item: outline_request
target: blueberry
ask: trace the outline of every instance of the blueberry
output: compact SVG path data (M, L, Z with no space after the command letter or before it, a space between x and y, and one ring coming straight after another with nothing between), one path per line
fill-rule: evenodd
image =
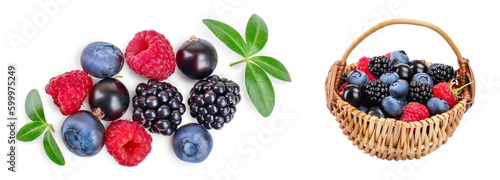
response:
M439 114L443 113L449 110L449 106L447 102L445 100L438 98L432 97L434 98L430 98L427 102L427 107L432 115Z
M347 79L347 83L349 84L353 84L358 86L359 87L363 87L368 81L368 77L364 72L357 70L356 71L352 71L352 72L348 74Z
M432 64L428 67L429 69L441 64L443 63L434 63Z
M100 152L104 144L105 129L102 123L91 113L87 111L77 111L67 117L63 123L61 130L61 134L65 145L69 151L78 156L85 157L93 156Z
M357 108L358 110L362 112L367 113L368 109L368 108L364 106L361 106Z
M409 63L409 59L407 55L404 50L398 50L400 51L395 51L391 53L390 59L394 65L397 64L407 64Z
M423 83L427 83L428 84L432 87L434 86L434 83L431 77L426 73L418 73L413 76L411 81L419 81Z
M353 106L357 107L361 105L363 103L364 99L364 93L362 89L356 85L350 84L345 87L342 92L342 98L347 102Z
M410 102L406 99L408 98L401 98L403 99L398 99L398 100L403 108Z
M427 72L429 68L426 64L424 60L412 60L409 65L410 65L410 68L411 66L413 72L416 73L425 73Z
M211 151L213 146L213 142L212 137L206 129L200 125L195 123L190 123L178 128L173 137L172 145L174 152L178 158L184 161L194 163L199 163L203 161L207 158Z
M368 115L378 116L376 117L380 118L386 118L387 116L386 114L381 107L377 106L373 107L371 107L367 112Z
M400 79L396 81L389 86L389 94L394 97L398 99L405 98L409 90L409 85L407 81Z
M92 42L86 46L82 52L80 61L83 69L89 74L96 77L100 78L104 78L113 76L119 73L123 67L124 61L124 57L122 52L119 48L112 44L105 42Z
M398 80L399 79L399 75L396 73L392 71L388 71L390 72L387 72L381 75L380 80L386 84L389 85Z
M410 82L414 74L412 70L409 65L405 64L398 64L394 66L392 70L397 73L400 79L403 79L407 81L408 82Z
M403 110L403 107L401 101L391 96L387 96L389 97L385 97L382 101L382 107L385 112L389 115L393 117L399 117L401 114Z

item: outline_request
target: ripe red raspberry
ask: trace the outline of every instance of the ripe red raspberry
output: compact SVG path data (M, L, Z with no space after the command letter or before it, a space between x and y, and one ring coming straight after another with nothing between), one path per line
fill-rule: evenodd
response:
M163 80L167 78L174 73L176 65L175 55L169 41L165 37L165 36L153 30L145 30L135 34L135 36L129 43L125 51L126 62L129 67L136 73L148 78L153 79Z
M112 122L107 129L105 135L105 143L108 153L114 157L117 162L121 165L130 167L135 166L142 162L151 151L151 147L152 139L151 135L147 133L145 129L140 125L132 121L124 120L118 120Z
M454 107L457 104L460 90L461 90L465 87L473 83L475 83L475 79L474 81L468 83L462 86L463 87L455 88L458 86L455 80L448 83L447 82L443 82L439 83L433 87L433 93L434 97L440 98L445 100L448 104L450 108Z
M454 107L458 101L458 98L454 96L452 91L450 89L450 84L446 82L442 82L440 83L439 83L433 87L433 93L434 97L440 98L445 100L448 104L450 108Z
M85 71L81 70L72 70L74 71L67 72L58 76L51 78L49 82L45 88L46 93L52 96L54 103L59 109L62 114L66 116L71 114L79 110L85 99L89 93L93 85L92 79Z
M415 102L409 102L404 108L402 113L401 120L406 122L410 122L422 120L429 117L430 115L428 110L427 107L419 103Z
M371 73L368 68L369 59L371 58L365 56L359 59L357 69L364 72L368 76L369 80L379 79L377 78L379 77L377 77L372 74Z
M349 84L346 83L344 84L339 88L338 92L342 92L344 88Z
M385 55L388 59L389 58L391 57L392 52L390 52Z

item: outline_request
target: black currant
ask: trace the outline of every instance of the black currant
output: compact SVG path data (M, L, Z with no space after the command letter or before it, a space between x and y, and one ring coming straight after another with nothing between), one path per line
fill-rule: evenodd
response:
M178 68L188 77L192 79L201 79L209 76L213 72L217 65L218 58L217 53L213 45L209 42L203 39L197 38L193 35L189 40L183 43L179 48L176 55L176 59Z

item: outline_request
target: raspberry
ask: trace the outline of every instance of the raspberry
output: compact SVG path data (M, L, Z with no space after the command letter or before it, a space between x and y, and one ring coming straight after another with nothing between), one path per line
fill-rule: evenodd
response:
M459 86L453 81L449 82L451 83L442 82L438 84L433 87L433 93L434 97L440 98L445 100L448 104L450 108L454 107L458 101L459 93L463 88L473 83L475 83L475 79L474 81L468 83L462 86L463 87L456 88L454 87Z
M385 55L388 59L389 58L391 57L392 52L390 52Z
M345 83L338 89L338 92L342 92L344 88L349 84Z
M368 68L369 60L370 58L365 56L359 59L357 69L364 72L368 76L369 80L380 79L372 74L371 73Z
M410 102L409 104L405 106L402 113L401 120L406 122L410 122L422 120L428 118L430 115L428 109L423 105L419 103L415 102Z
M118 120L112 122L109 126L106 131L105 138L105 143L108 153L114 157L117 162L121 165L126 166L135 166L142 162L151 151L151 147L152 139L151 135L147 133L143 127L132 121L124 120Z
M176 62L175 55L169 41L161 34L153 30L147 30L136 33L134 38L130 41L126 49L125 56L127 65L136 73L148 78L162 80L166 79L173 74L175 70Z
M81 70L72 70L74 71L67 72L58 76L51 78L49 82L45 88L46 93L52 96L55 105L59 108L60 112L64 115L69 115L79 110L85 99L89 93L93 85L92 79L85 71Z
M458 101L458 98L455 97L450 89L450 84L445 82L442 82L436 85L432 88L434 96L435 97L443 99L447 102L450 108L455 106Z

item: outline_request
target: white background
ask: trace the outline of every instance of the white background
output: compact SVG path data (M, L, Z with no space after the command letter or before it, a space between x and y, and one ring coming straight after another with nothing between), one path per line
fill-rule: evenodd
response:
M25 97L32 88L38 89L41 95L47 121L56 127L55 137L66 159L66 167L54 165L46 156L42 146L42 137L30 143L18 142L17 173L7 171L6 160L8 128L4 125L0 128L2 163L0 172L2 179L150 179L366 179L497 179L500 159L498 133L500 122L497 116L500 84L498 55L500 36L498 3L491 1L475 1L471 3L462 3L455 1L439 2L428 0L340 1L253 1L231 0L167 1L113 1L75 1L36 0L32 1L3 1L0 5L0 38L2 66L2 117L6 118L6 70L8 64L16 64L18 79L17 94L18 112L18 128L29 122L23 108ZM253 107L245 89L234 120L219 131L210 131L214 139L214 148L208 159L201 164L190 164L177 159L171 148L171 137L153 135L152 151L144 161L136 167L123 167L117 164L104 148L98 155L86 158L77 157L67 150L60 137L60 127L64 119L44 89L50 78L68 71L81 68L79 59L82 49L92 41L104 41L112 43L124 50L136 32L147 29L154 29L166 36L176 51L180 44L194 34L211 42L218 49L219 61L215 74L233 79L244 88L244 65L229 67L229 63L242 59L220 42L202 23L202 19L209 18L222 21L234 27L243 35L248 18L255 12L264 19L269 29L269 41L260 55L273 56L285 64L291 74L293 83L285 83L272 78L276 94L276 104L273 114L267 118L262 118ZM341 57L344 49L362 32L376 23L390 18L409 18L427 21L439 26L453 39L464 56L470 60L478 81L476 103L466 114L455 133L444 146L420 160L402 161L385 161L365 154L351 144L338 128L338 124L326 108L324 82L330 66ZM401 49L405 49L410 58L450 64L457 68L456 58L443 39L432 31L421 27L400 25L387 28L374 34L352 53L347 62L352 63L363 56L374 56ZM147 80L134 73L125 65L120 74L132 97L136 84ZM194 82L178 71L166 81L176 85L185 97ZM25 39L21 45L12 44L8 39L15 35ZM183 117L183 124L196 121L186 113ZM36 30L26 33L22 28L32 23ZM56 3L48 10L41 5L48 2ZM122 118L130 119L132 106ZM86 101L82 109L89 109Z

